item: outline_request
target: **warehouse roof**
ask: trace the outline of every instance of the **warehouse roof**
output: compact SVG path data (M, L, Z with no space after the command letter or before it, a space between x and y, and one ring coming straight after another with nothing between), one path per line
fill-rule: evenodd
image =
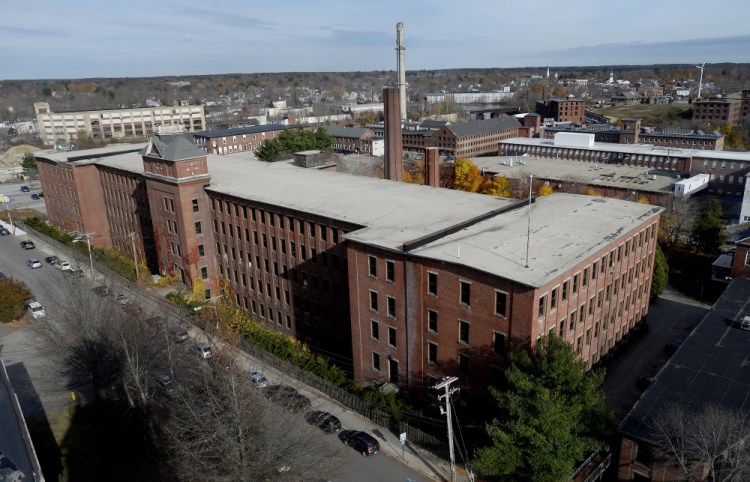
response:
M657 375L655 383L644 393L621 423L619 429L621 433L653 444L649 429L650 419L671 406L676 405L690 411L699 410L707 404L747 412L750 408L750 371L748 367L747 347L750 343L750 331L742 330L739 325L743 317L750 314L747 305L750 298L750 279L735 278L729 285L720 298Z
M409 252L415 255L463 265L532 286L541 286L610 242L658 214L660 208L626 201L567 194L559 194L539 199L531 207L531 247L529 267L525 267L527 220L528 210L517 208L501 214L495 214L499 209L512 207L516 200L366 177L301 168L287 162L268 163L254 160L248 152L229 155L207 155L209 172L211 176L209 191L358 225L363 227L346 235L352 241L400 252L411 241L437 234L437 238ZM143 173L142 160L136 152L90 160L106 166ZM456 233L451 228L484 216L488 219L467 224Z

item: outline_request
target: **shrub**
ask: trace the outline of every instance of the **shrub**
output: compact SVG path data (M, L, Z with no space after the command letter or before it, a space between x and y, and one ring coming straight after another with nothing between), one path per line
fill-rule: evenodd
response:
M23 314L26 301L30 298L32 294L28 287L23 282L10 278L0 279L0 323L8 323L20 318Z

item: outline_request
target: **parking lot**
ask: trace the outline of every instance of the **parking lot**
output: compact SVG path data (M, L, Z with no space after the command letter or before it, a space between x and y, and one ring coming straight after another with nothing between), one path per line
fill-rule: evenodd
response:
M615 424L619 423L641 396L644 390L643 385L639 386L638 379L656 374L665 363L669 356L665 347L672 342L682 342L710 309L710 305L697 302L667 287L664 294L655 302L650 305L647 330L637 336L606 366L607 374L602 388L605 393L607 406L615 413Z

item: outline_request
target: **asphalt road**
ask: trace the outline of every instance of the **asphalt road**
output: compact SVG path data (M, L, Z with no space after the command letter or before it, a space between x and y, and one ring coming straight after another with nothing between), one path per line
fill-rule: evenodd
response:
M45 365L45 357L39 353L29 330L22 326L10 328L0 325L0 357L6 363L11 381L18 394L24 415L28 419L44 415L62 413L72 404L70 391L52 367ZM33 239L37 247L31 250L25 250L20 247L20 236L0 236L0 272L24 282L30 287L34 295L44 306L48 316L55 316L56 286L69 282L64 273L43 262L44 256L57 255L62 259L66 258L45 246L43 241ZM338 482L365 480L377 482L399 482L432 480L409 468L397 459L381 453L365 458L349 447L344 447L336 435L328 435L320 431L320 442L333 449L343 447L340 466L335 468L336 475L331 480ZM330 402L317 398L312 395L312 409L331 411ZM42 261L43 267L32 270L26 266L26 260L34 256ZM342 419L343 429L353 428L347 425L347 417L342 408L341 413L333 412ZM147 311L156 314L154 306L144 304ZM299 414L300 423L304 424L303 414ZM87 260L78 260L83 268ZM292 382L288 380L275 380L269 375L272 381ZM28 323L34 323L33 319L28 316ZM76 266L76 260L69 260Z
M5 196L9 198L8 203L0 203L3 210L8 209L17 209L28 208L35 209L46 214L46 207L44 199L35 200L31 198L31 194L38 194L41 190L40 182L36 179L27 181L9 184L0 184L0 197ZM31 192L23 192L20 190L23 185L29 186Z

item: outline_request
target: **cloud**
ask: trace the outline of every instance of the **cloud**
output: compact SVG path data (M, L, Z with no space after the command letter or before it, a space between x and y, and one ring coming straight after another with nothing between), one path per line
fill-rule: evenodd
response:
M6 33L15 36L35 36L56 37L65 36L61 32L57 31L23 28L0 25L0 34Z

